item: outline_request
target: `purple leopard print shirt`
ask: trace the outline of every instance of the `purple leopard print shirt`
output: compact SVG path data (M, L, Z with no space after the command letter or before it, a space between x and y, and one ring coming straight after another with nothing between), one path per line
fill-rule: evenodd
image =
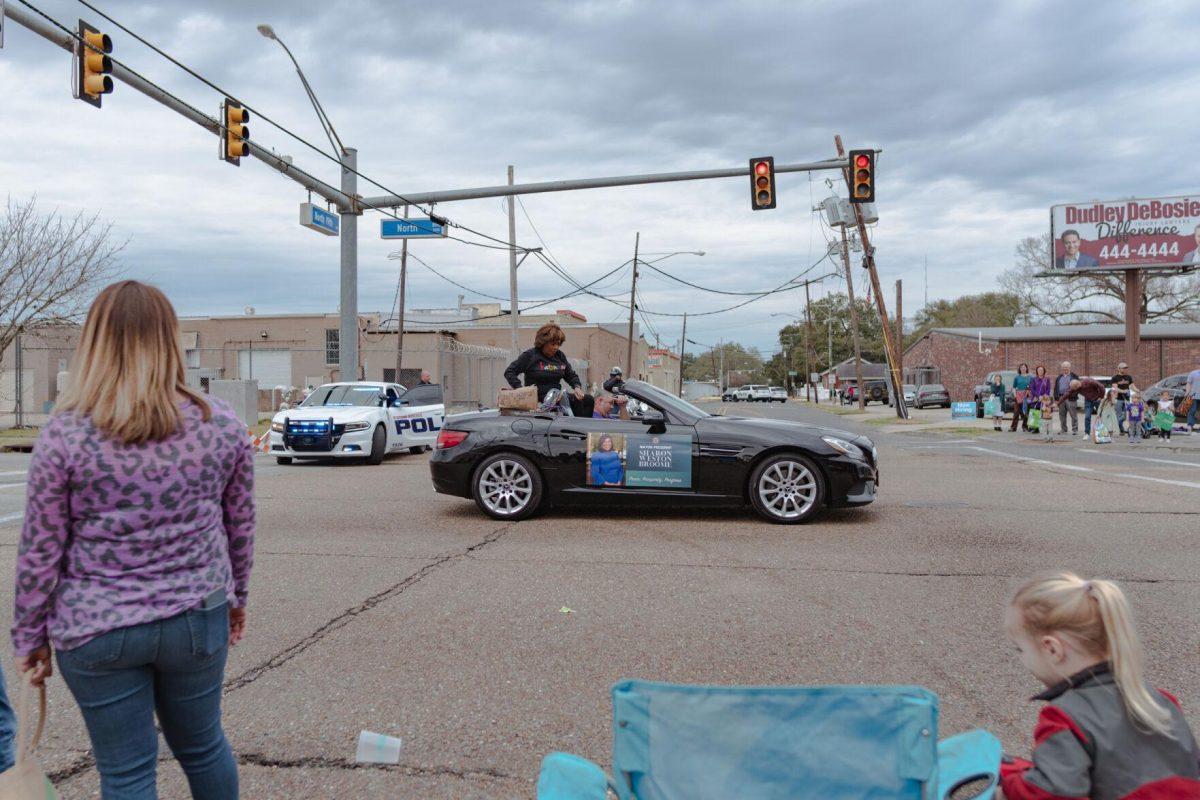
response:
M110 630L168 618L198 605L209 593L224 587L233 607L245 606L253 555L255 508L253 493L253 455L242 424L225 403L211 398L212 421L204 423L199 408L190 401L181 402L182 426L167 440L127 446L103 438L88 418L71 413L55 414L39 435L28 474L25 520L17 558L13 645L16 656L26 655L50 641L58 649L73 649Z

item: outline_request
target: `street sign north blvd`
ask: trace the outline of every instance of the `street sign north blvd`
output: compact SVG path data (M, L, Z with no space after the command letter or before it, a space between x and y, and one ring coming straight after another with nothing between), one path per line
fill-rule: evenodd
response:
M339 233L340 219L338 215L321 208L311 203L303 203L300 207L300 224L304 226L330 236L337 236Z
M426 218L407 218L403 219L381 219L381 239L437 238L447 236L447 226L439 222Z

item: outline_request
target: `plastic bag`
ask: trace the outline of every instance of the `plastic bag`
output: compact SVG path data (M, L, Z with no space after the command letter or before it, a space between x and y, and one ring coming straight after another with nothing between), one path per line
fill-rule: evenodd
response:
M995 417L1001 415L1000 404L1000 400L994 397L984 402L984 417Z
M1112 442L1112 437L1104 423L1098 421L1093 425L1092 434L1093 442L1097 444L1106 444Z
M1040 408L1035 407L1028 412L1027 425L1029 431L1034 433L1039 432L1042 419L1042 413Z

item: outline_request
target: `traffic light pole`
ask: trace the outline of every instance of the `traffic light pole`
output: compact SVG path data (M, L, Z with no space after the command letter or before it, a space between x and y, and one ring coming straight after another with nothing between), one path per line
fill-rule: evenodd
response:
M893 392L896 399L895 407L898 418L909 419L909 413L903 397L902 377L899 373L899 352L895 338L895 334L890 324L885 302L874 260L873 249L870 244L860 205L852 202L864 256L864 263L868 271L880 319L886 355ZM849 164L845 164L841 169L849 192L852 184ZM840 158L846 156L840 135L836 135L835 144ZM860 385L859 392L860 398L863 393Z
M357 297L357 223L359 212L347 207L340 212L340 299L339 372L341 381L356 381L362 378L359 360L359 341ZM357 188L357 151L353 148L347 148L342 155L341 190L349 196L354 196Z
M628 328L628 344L625 379L634 379L638 377L633 370L634 332L634 320L636 305L636 287L638 272L638 255L640 240L640 232L636 232L635 237L635 244L633 261L630 309Z

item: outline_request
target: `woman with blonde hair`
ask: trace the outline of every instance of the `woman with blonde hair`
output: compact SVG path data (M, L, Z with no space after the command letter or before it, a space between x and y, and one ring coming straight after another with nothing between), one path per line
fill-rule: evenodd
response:
M134 281L122 281L104 289L91 306L73 362L69 387L61 394L54 414L39 435L28 474L28 500L17 562L13 644L18 670L39 686L52 674L51 647L56 651L58 668L79 705L91 739L104 799L156 797L157 719L166 740L186 774L194 799L227 800L239 794L236 764L220 723L221 689L228 647L243 637L254 538L253 456L242 424L227 405L187 387L177 318L169 301L159 289Z
M1001 787L1008 800L1045 800L1049 798L1088 798L1100 800L1140 797L1200 797L1200 752L1175 697L1150 687L1144 680L1141 648L1133 625L1131 608L1119 586L1107 580L1085 580L1070 572L1055 572L1032 578L1017 590L1007 610L1005 628L1023 666L1049 688L1033 699L1045 701L1034 734L1033 760L1007 759L1001 767Z

